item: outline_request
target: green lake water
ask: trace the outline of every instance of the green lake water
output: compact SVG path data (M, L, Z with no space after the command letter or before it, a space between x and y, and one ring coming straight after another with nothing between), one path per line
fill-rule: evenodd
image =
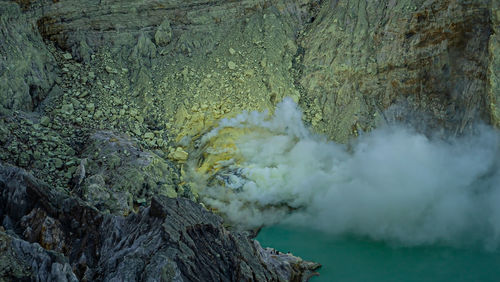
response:
M311 282L326 281L446 281L478 281L482 282L493 281L500 281L500 251L491 252L475 249L456 248L441 246L409 247L395 246L385 243L366 239L339 237L333 237L324 233L281 226L263 228L257 238L263 247L272 247L283 252L290 252L307 260L318 262L324 265L319 269L320 276L312 278Z

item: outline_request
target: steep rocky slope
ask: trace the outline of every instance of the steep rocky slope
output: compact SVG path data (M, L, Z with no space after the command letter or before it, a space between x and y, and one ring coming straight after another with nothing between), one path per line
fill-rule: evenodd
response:
M290 96L304 109L304 119L312 128L336 141L346 143L361 132L394 121L408 123L425 132L434 131L459 135L472 129L479 121L499 126L500 13L498 1L340 1L297 0L191 1L62 1L0 0L0 139L1 189L0 276L5 277L32 277L38 270L40 279L111 279L159 277L187 279L213 259L221 268L210 268L205 277L224 277L230 280L267 278L306 277L314 267L292 257L262 249L242 233L232 233L224 228L220 219L196 204L196 191L192 191L184 170L199 137L215 126L221 118L234 116L245 110L271 110L286 96ZM142 246L141 240L150 240L158 245ZM139 252L137 259L124 255ZM120 237L126 231L133 235ZM215 241L218 248L209 248Z
M0 165L0 172L0 215L3 225L0 235L0 279L16 279L74 281L78 279L86 281L108 281L112 280L131 281L243 281L299 281L307 279L318 265L306 262L290 255L281 254L270 249L263 249L245 233L229 232L223 227L221 218L205 210L198 204L183 198L174 199L155 195L150 206L126 217L103 213L79 199L56 192L49 186L40 182L19 168ZM22 236L26 242L17 237Z
M302 61L303 70L299 81L305 90L304 106L309 105L318 117L311 116L315 128L330 135L335 139L344 142L359 131L369 130L381 123L396 120L413 123L422 130L433 129L445 129L448 133L460 134L480 121L497 123L495 100L499 92L496 75L499 67L497 62L498 32L498 1L385 1L373 2L360 0L356 1L332 1L323 6L315 21L300 40L301 47L305 50Z
M47 95L47 94L54 85L56 67L54 58L49 52L35 26L32 18L22 13L18 5L11 2L3 1L0 5L0 35L2 39L0 42L0 52L1 56L0 67L0 113L4 114L7 109L12 109L32 111Z

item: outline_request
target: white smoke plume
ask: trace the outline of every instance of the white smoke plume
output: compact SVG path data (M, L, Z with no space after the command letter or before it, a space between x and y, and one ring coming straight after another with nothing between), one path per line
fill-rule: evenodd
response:
M277 107L273 116L269 117L267 113L244 113L233 119L221 121L220 126L206 135L202 141L206 142L217 135L221 129L231 127L257 129L237 140L236 146L244 161L238 164L229 164L226 168L226 186L213 185L202 190L203 201L226 215L230 220L244 227L253 227L281 222L318 229L333 234L352 234L411 245L442 243L459 245L480 243L491 249L496 249L500 243L500 196L499 135L494 129L479 125L477 134L452 140L432 139L401 126L394 126L378 129L359 137L349 150L345 146L329 141L325 138L311 133L303 123L301 112L291 99L285 99Z

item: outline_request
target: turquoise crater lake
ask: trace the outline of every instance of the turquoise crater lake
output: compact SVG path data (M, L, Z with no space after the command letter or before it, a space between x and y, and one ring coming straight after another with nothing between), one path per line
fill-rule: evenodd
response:
M479 281L483 282L492 281L500 281L500 251L485 251L478 248L458 248L439 246L403 247L366 239L347 237L336 237L320 232L284 226L273 226L262 229L257 238L263 247L272 247L283 252L290 252L304 259L321 263L323 267L319 270L320 275L309 280L313 282L326 281L454 281Z

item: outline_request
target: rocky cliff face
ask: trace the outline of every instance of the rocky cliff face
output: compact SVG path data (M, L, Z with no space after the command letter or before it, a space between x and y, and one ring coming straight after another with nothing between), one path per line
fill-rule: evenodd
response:
M491 115L491 123L495 125L498 129L500 126L500 77L499 73L500 67L500 3L497 1L491 1L490 5L491 25L492 30L491 31L488 49L489 60L488 67L488 89L489 111Z
M0 34L2 38L0 42L0 100L0 113L4 113L8 109L32 111L47 95L47 94L54 85L55 73L55 61L52 55L48 51L40 35L36 30L36 20L22 13L18 5L12 2L4 1L0 4Z
M197 271L215 280L302 279L315 267L292 257L262 249L242 233L233 233L224 229L219 218L200 207L183 170L199 137L215 126L221 118L232 117L244 110L271 110L286 96L291 96L304 110L306 120L316 131L344 144L360 132L394 121L409 123L422 131L436 130L446 134L462 134L481 121L499 126L500 14L498 1L349 1L283 0L207 1L55 1L0 1L0 139L1 189L0 276L31 279L38 273L40 279L145 279L152 276L170 279L193 279Z
M300 42L305 51L301 62L303 67L300 83L306 93L304 101L311 109L311 118L316 129L327 133L343 142L360 131L369 130L381 123L396 120L415 123L421 130L434 129L445 129L448 133L459 134L479 121L493 122L491 116L496 110L490 106L498 94L493 75L488 78L488 68L499 68L492 58L497 57L494 29L499 27L495 19L498 13L495 1L390 1L374 2L362 1L332 1L324 4L314 23L306 31ZM487 95L487 89L496 94Z
M0 165L0 216L3 226L0 231L0 278L9 279L74 281L78 279L86 281L244 281L299 281L308 279L317 264L305 262L298 258L263 248L244 233L230 232L223 227L221 218L207 211L198 204L184 198L173 199L162 196L154 196L150 205L126 217L103 213L78 198L59 193L18 168Z

